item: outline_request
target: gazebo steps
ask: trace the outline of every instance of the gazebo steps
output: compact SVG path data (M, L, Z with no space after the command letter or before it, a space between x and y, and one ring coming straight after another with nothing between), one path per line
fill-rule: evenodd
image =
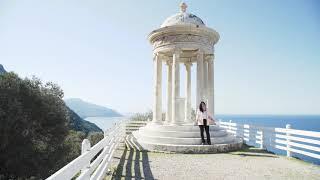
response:
M139 131L139 132L144 134L148 136L168 137L181 138L195 138L200 136L200 131L198 127L197 131L166 131L152 130L144 128L140 128ZM215 130L211 129L209 130L211 138L212 137L222 137L227 135L227 134L226 130Z
M139 129L144 129L160 131L167 131L184 132L199 132L199 128L198 125L189 125L191 124L183 125L155 125L151 123L150 123L145 126ZM225 129L215 125L210 125L210 131L225 130Z
M231 141L232 142L226 143L217 143L210 145L191 145L165 144L157 143L145 142L139 143L133 135L128 135L126 139L126 143L128 148L137 150L142 151L144 150L149 151L157 152L176 153L185 153L196 154L213 153L217 153L228 152L243 148L242 147L243 141L241 138L236 138Z
M192 145L201 144L200 132L199 135L196 137L178 137L158 136L151 136L144 134L140 134L140 132L136 131L132 133L135 135L134 136L139 139L140 142L146 142L163 144L167 144L186 145ZM228 135L217 137L212 137L211 135L211 142L212 144L223 143L227 143L232 142L235 137L233 135L229 134L226 134Z
M131 133L134 138L130 138L130 143L128 140L128 144L132 144L132 148L135 145L141 147L138 149L161 152L168 151L166 152L187 153L208 153L225 152L241 148L242 143L242 139L238 138L231 134L225 131L225 129L218 126L209 126L210 133L211 145L204 146L199 144L201 144L200 130L198 126L189 124L183 125L159 125L150 123L140 129Z
M148 122L149 121L130 121L127 125L126 123L125 131L126 129L126 134L130 134L134 131L136 131L141 127L145 126Z

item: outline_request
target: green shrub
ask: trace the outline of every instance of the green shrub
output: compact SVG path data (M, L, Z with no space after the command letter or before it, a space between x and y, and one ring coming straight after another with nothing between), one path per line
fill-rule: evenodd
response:
M137 113L133 115L130 119L133 121L143 121L152 120L152 115L153 117L152 111L149 111L145 113Z
M81 118L66 106L63 100L63 91L55 84L49 82L44 84L37 78L27 79L21 79L14 73L5 73L0 75L0 179L43 179L49 176L81 154L81 144L84 138L88 137L93 145L99 141L103 136L101 129L94 124L86 121ZM97 133L90 134L93 130Z
M68 149L64 143L65 138L68 133L67 110L62 99L63 93L61 89L56 85L52 83L43 84L38 78L28 79L22 79L13 73L6 73L0 76L0 166L0 174L13 178L17 177L26 178L33 176L38 177L45 177L64 162L60 161Z
M98 143L98 142L104 138L104 137L103 133L97 132L91 132L90 134L89 132L88 138L91 144L91 146L93 146Z

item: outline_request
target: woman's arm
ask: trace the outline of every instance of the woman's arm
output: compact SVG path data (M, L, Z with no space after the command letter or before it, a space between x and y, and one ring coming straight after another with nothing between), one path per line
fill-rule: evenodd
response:
M211 115L208 115L208 118L212 121L214 125L216 125L215 120Z
M199 115L199 110L197 110L196 113L196 119L195 117L196 123L198 121L199 117L200 113Z

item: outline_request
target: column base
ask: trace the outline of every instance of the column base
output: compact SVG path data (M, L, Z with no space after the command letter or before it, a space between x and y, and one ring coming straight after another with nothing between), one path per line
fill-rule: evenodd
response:
M172 121L164 121L164 123L162 124L169 125L170 125Z
M184 124L187 125L191 125L196 123L193 121L185 121Z
M151 124L158 125L162 125L165 124L161 121L152 121Z
M170 123L170 125L181 126L179 125L184 125L184 122L172 122L174 123Z

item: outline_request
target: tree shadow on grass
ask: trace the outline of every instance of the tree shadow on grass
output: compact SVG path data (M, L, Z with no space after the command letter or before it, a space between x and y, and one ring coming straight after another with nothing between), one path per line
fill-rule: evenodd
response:
M112 179L118 180L123 178L127 180L132 179L149 179L153 180L154 178L150 167L148 153L145 151L139 151L125 148L121 157L115 173Z

